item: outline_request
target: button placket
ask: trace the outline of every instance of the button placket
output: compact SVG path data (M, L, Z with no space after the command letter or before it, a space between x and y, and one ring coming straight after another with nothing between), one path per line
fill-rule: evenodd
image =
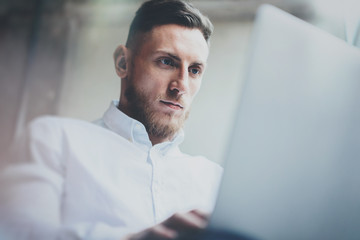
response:
M160 221L159 210L160 206L159 199L161 189L160 188L160 180L159 178L160 176L158 172L159 171L158 167L159 159L159 154L156 148L154 148L154 147L150 149L150 153L149 153L152 166L153 170L152 185L152 190L154 214L154 220L156 224Z

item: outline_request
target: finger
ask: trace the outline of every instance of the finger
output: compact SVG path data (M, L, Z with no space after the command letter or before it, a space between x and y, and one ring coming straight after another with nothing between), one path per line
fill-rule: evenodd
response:
M176 231L183 231L198 230L203 229L206 227L207 221L198 215L191 212L187 212L189 213L177 213L175 214L164 222L163 224L169 228L173 229Z
M198 216L198 217L204 219L202 220L208 221L210 217L210 214L207 212L196 209L193 210L189 212Z
M177 236L178 235L177 232L169 228L162 224L159 224L150 229L152 230L150 232L151 237L149 238L154 239L175 239Z

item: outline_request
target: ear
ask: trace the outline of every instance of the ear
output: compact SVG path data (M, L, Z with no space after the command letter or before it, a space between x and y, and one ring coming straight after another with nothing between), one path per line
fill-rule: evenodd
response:
M128 68L129 50L123 45L119 45L116 49L113 55L114 59L115 67L117 75L121 78L126 78L128 73Z

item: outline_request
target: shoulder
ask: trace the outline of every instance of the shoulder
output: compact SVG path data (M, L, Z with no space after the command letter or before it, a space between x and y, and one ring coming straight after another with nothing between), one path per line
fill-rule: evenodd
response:
M16 146L20 142L32 148L40 149L43 151L50 150L59 154L63 153L64 151L72 141L79 138L86 139L95 132L101 130L101 127L89 122L83 120L53 116L42 116L37 118L36 118L29 123L25 130L15 142Z
M49 143L45 145L52 145L54 139L56 139L62 136L62 127L63 123L61 118L53 116L42 116L34 119L29 123L24 134L25 137L30 141L34 141L47 143Z
M14 140L12 144L5 154L5 159L4 164L11 166L15 163L20 164L24 163L29 164L34 164L30 166L51 166L51 169L62 169L61 164L64 154L64 149L66 145L64 130L65 122L69 121L63 118L52 116L42 116L34 119L27 125L23 132L20 133Z
M33 120L29 123L29 127L30 129L43 130L47 129L48 130L52 129L57 130L64 128L73 126L82 127L96 126L95 124L88 122L84 120L69 118L54 116L46 115L44 116L38 117Z
M94 131L104 129L99 126L93 123L78 119L69 118L54 116L47 115L36 118L29 123L27 130L29 135L33 137L45 137L43 136L50 137L56 137L56 138L74 133L87 132L94 130Z
M66 156L69 158L75 154L77 156L81 155L84 159L88 159L92 155L100 156L102 153L119 151L130 146L127 140L115 132L103 126L97 122L90 122L83 120L51 116L44 116L33 120L29 125L28 132L29 140L35 147L52 150Z

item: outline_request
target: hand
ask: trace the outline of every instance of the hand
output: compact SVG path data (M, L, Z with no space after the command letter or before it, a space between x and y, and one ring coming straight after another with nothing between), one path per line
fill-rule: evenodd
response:
M203 229L206 227L208 220L208 215L197 210L195 210L185 213L176 213L166 220L161 223L154 226L138 233L128 236L123 240L153 240L174 239L181 234L186 234L198 231Z

